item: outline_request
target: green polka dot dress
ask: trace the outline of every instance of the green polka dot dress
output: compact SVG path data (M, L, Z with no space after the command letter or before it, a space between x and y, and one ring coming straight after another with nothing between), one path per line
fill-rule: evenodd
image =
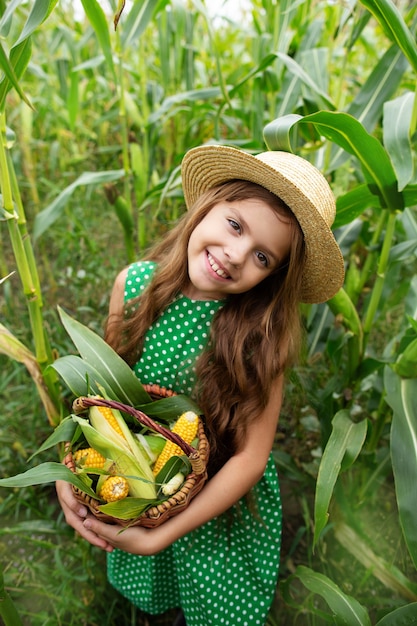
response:
M107 556L109 582L124 596L143 611L153 615L162 613L171 608L181 607L184 612L187 626L264 626L275 593L279 567L282 512L276 469L271 455L263 477L253 489L257 508L249 507L245 499L227 513L209 522L176 542L163 552L151 557L142 557L115 550ZM189 394L195 383L193 364L207 342L211 320L216 312L222 305L222 301L194 301L180 295L165 311L147 333L141 359L133 368L143 383L156 383ZM139 295L151 279L156 264L149 262L139 262L130 266L126 283L125 302Z

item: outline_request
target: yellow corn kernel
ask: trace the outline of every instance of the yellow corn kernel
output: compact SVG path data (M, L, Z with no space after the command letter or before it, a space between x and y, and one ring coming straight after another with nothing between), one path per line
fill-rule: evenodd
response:
M179 435L185 442L190 444L196 438L198 427L198 415L191 411L187 411L179 417L171 431ZM154 475L157 475L168 460L173 456L180 456L184 453L178 445L170 441L167 441L153 468Z
M123 477L119 476L109 476L104 482L102 486L99 494L101 498L107 502L113 502L118 501L124 498L128 495L129 489L127 480Z
M106 460L105 457L93 448L92 447L84 449L80 449L74 453L73 457L76 464L78 464L85 468L91 467L92 468L103 468Z
M125 436L111 409L112 408L99 406L98 408L100 412L112 428L125 440Z

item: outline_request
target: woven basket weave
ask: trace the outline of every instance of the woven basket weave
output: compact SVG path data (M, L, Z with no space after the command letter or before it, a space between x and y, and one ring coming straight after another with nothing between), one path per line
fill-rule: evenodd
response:
M188 444L177 434L155 422L144 413L122 403L93 397L83 397L75 400L74 405L74 412L79 412L91 406L105 406L118 409L133 416L144 426L157 432L167 439L178 444L191 463L191 470L181 488L174 494L166 500L148 509L135 519L123 520L101 512L98 508L101 502L87 495L76 487L72 486L76 499L86 506L98 520L125 526L141 526L149 528L156 527L185 509L193 497L199 493L207 479L207 473L206 469L209 455L209 445L204 430L203 422L199 418L198 437L198 445L197 449ZM146 391L155 399L170 397L177 394L171 390L155 385L144 385ZM75 473L76 470L72 452L69 452L64 459L64 464Z

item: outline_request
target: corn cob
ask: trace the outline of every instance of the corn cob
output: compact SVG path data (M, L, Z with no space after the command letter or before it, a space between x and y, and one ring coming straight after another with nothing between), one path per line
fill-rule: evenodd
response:
M106 460L105 457L96 450L90 447L91 448L80 449L75 452L73 456L75 463L85 468L103 468Z
M182 472L179 472L167 482L162 485L161 490L164 495L168 496L172 495L177 492L184 482L186 478Z
M118 410L110 409L96 406L91 406L89 412L89 421L76 415L72 418L79 424L89 445L114 463L114 473L125 478L129 488L129 496L153 500L156 496L155 480L147 457L142 450L139 441L135 438Z
M106 420L109 424L121 437L126 438L111 408L107 407L99 406L97 408L98 410Z
M126 498L129 492L129 488L127 480L123 477L119 476L109 476L104 482L100 490L99 494L101 498L107 502L113 502Z
M181 437L185 442L190 444L196 438L198 427L198 417L193 411L187 411L180 416L172 429L173 432L181 436ZM184 453L178 445L170 441L166 441L165 445L155 464L153 471L154 475L157 475L172 456L180 456Z

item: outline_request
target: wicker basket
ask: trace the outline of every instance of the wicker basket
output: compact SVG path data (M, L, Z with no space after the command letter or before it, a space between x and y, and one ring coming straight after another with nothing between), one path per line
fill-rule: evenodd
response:
M191 464L191 470L181 488L165 501L146 510L136 519L124 520L111 516L100 511L98 507L101 503L97 500L89 496L74 486L72 486L75 497L90 510L95 517L99 520L124 526L133 526L137 525L149 528L156 527L185 509L193 497L199 493L207 479L207 473L206 469L209 455L209 446L202 420L199 420L198 437L198 448L196 449L186 442L177 434L155 422L142 412L137 410L130 406L114 401L91 397L82 397L76 399L74 403L74 412L79 412L91 406L107 406L129 414L136 418L142 425L151 429L177 444L188 458ZM151 397L159 399L176 395L174 391L155 385L143 385ZM70 451L64 459L65 465L75 473L75 465L72 454Z

